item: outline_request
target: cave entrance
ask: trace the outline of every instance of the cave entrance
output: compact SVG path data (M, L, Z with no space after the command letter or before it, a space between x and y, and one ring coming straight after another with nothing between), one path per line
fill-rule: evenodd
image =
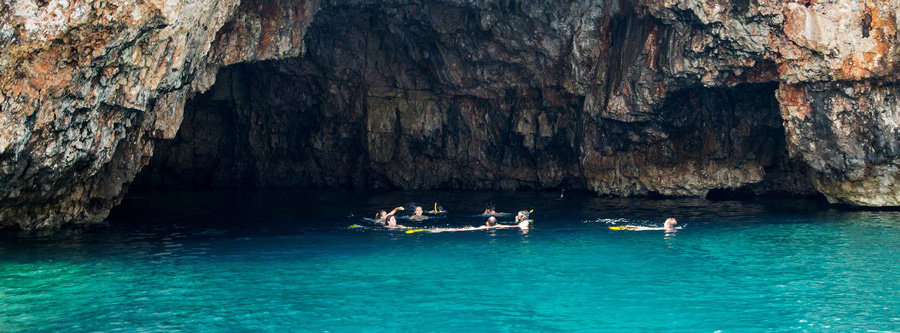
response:
M738 199L757 196L808 196L814 193L802 165L789 157L785 145L785 134L778 103L774 94L779 84L773 82L739 84L728 88L693 86L670 93L657 109L634 115L624 120L594 117L586 122L584 150L588 152L583 159L585 177L599 194L618 196L641 196L653 198L674 197L706 197L712 199Z
M253 188L290 186L335 188L470 189L493 190L586 188L578 163L580 118L584 97L569 93L552 76L565 64L529 64L517 60L506 63L465 60L470 51L466 43L478 43L474 49L482 51L497 47L473 8L429 4L379 8L375 6L329 6L321 10L305 36L307 52L299 58L234 65L221 70L211 90L188 101L182 126L174 140L158 144L151 162L134 181L134 189L245 187ZM531 24L532 18L511 15L511 24ZM546 65L546 70L536 74L530 66ZM535 75L548 75L536 82Z
M211 89L187 102L183 122L175 139L158 143L153 158L133 183L133 189L173 189L301 187L327 188L515 190L520 189L582 189L613 195L707 196L717 198L748 194L805 194L810 189L797 165L788 158L784 143L784 130L774 93L778 83L753 83L724 88L690 87L671 93L659 109L646 111L636 120L623 121L599 117L586 111L584 92L574 93L559 83L571 68L563 50L568 40L553 41L555 35L533 18L501 10L506 25L495 29L471 8L425 4L395 7L332 5L321 10L305 35L306 53L297 58L234 65L221 69ZM497 37L516 26L546 32L548 37L538 42L507 37L506 45L497 45Z
M173 140L158 143L150 163L135 180L134 187L140 189L257 188L290 186L313 187L350 187L361 182L360 166L365 164L363 135L365 123L356 101L331 95L313 78L303 73L302 59L289 59L275 62L236 65L222 69L210 90L188 101L180 130Z
M716 200L748 199L758 196L811 196L815 193L806 174L806 169L803 164L790 158L786 148L784 127L775 93L779 83L773 82L739 84L729 88L713 87L697 87L681 90L669 96L660 111L664 131L669 134L668 146L661 153L667 156L663 161L672 165L686 165L685 161L705 168L689 171L699 176L675 181L686 183L707 181L705 198Z
M269 62L231 66L220 71L215 85L207 92L188 101L180 130L173 140L158 142L150 162L131 185L134 190L176 189L302 187L329 188L477 189L490 190L541 189L585 189L578 163L578 110L584 98L536 88L504 90L498 97L484 98L468 95L450 95L417 89L392 91L364 89L365 85L315 76L318 69L304 63L306 57Z

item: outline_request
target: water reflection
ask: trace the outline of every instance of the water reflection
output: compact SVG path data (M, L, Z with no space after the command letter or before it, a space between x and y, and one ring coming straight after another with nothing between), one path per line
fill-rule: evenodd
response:
M665 231L664 234L664 239L669 240L674 238L677 234L677 230L672 230L674 231Z

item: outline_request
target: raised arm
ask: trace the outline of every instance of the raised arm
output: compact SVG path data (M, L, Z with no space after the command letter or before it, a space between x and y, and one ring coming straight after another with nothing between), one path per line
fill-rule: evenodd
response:
M391 216L395 214L396 213L401 210L406 210L402 207L396 207L387 214L387 216Z

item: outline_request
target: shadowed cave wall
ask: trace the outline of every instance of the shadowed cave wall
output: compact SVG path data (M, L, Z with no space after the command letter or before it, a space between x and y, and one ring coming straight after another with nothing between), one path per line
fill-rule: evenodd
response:
M24 2L0 14L0 87L0 226L35 229L101 222L136 179L138 188L258 187L279 186L390 188L585 188L608 195L718 196L729 193L809 193L810 184L830 202L867 207L900 207L898 72L898 1L672 1L616 0L603 1L313 0L181 0L127 4L78 0L62 2Z
M157 143L154 156L132 185L132 190L239 187L254 188L287 186L393 189L589 189L601 194L685 196L724 195L734 192L768 195L809 195L813 193L804 165L788 159L781 116L775 96L777 83L748 83L726 88L707 88L694 84L669 94L658 107L622 116L596 113L585 107L585 94L566 87L566 54L553 54L552 48L529 48L529 34L514 35L501 28L484 29L483 17L462 7L436 8L440 15L420 15L417 7L337 6L321 10L306 35L307 52L301 57L231 66L221 70L211 90L188 101L180 130L174 140ZM607 97L627 83L630 59L636 57L650 21L625 16L616 19L606 37L617 44L608 62ZM507 25L526 32L552 28L530 18L510 14ZM565 43L548 32L541 43Z

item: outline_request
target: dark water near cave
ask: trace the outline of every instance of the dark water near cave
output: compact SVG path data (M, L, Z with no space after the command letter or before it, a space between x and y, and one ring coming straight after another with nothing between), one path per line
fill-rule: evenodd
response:
M0 332L29 331L543 331L900 331L900 211L842 211L817 202L794 200L729 201L604 199L574 195L560 201L555 193L404 192L372 194L295 190L259 192L188 192L133 195L111 218L110 226L52 236L21 234L0 237ZM534 209L535 228L526 234L518 229L429 234L346 228L378 210L415 201L427 206L438 200L451 214L428 225L457 226L481 224L484 218L475 216L489 200L500 210ZM659 231L630 232L609 230L607 222L654 225L671 214L687 227L671 236Z

